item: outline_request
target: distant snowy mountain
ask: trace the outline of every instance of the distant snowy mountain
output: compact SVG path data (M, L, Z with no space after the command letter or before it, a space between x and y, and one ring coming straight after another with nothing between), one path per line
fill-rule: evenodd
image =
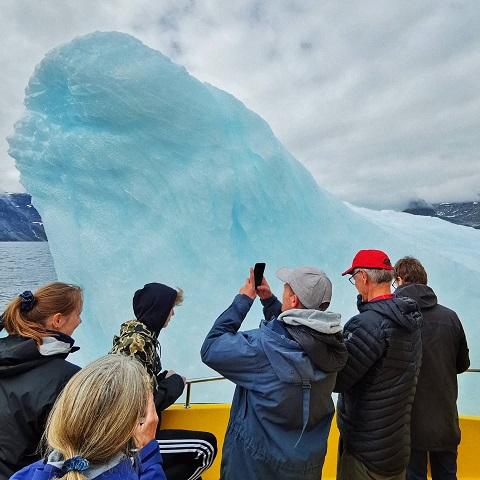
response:
M31 195L19 193L0 193L0 242L11 241L47 241L47 239L41 218L35 207L31 204Z
M444 203L430 205L422 202L418 202L411 205L404 212L416 215L437 217L455 224L467 226L480 229L480 202Z

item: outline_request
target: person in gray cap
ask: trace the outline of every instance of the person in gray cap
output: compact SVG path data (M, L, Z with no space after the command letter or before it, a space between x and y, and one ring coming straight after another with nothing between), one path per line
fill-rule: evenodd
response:
M255 289L253 268L231 305L216 321L204 341L201 352L203 362L236 384L229 422L224 442L220 478L224 480L263 479L278 478L283 480L318 479L321 475L334 408L331 395L337 373L345 365L348 353L342 339L339 314L327 311L332 296L332 284L324 272L316 268L303 266L293 270L282 268L277 273L278 278L285 282L282 303L276 298L265 280ZM265 318L257 329L239 332L241 325L257 296L261 299Z

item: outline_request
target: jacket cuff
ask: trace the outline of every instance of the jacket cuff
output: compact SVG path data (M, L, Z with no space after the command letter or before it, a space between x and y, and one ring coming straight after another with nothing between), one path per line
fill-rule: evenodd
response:
M276 296L272 294L272 296L268 298L263 300L261 299L262 306L265 307L269 307L274 304L277 300L277 298Z
M237 294L234 299L234 303L243 304L247 304L245 305L249 310L252 305L254 301L254 300L249 297L248 295L244 294Z

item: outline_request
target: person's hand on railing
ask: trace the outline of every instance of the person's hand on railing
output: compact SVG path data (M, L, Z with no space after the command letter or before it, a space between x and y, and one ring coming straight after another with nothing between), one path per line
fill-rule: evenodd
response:
M176 372L172 370L169 370L166 375L165 378L167 378L174 374L176 374ZM186 377L185 377L181 375L180 375L183 380L185 386L187 382L186 380Z

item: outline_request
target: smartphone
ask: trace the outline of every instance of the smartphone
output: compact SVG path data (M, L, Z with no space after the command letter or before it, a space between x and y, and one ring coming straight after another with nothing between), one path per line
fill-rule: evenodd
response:
M257 289L259 285L261 285L266 263L256 263L254 267L254 269L255 289Z

